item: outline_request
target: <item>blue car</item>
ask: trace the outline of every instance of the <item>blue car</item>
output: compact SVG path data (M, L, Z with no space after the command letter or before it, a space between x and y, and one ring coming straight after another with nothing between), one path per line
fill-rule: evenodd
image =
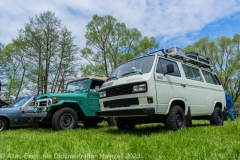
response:
M29 118L21 117L22 112L29 113L34 112L34 109L31 103L34 99L37 96L24 96L12 104L9 104L1 107L0 110L0 131L2 131L10 128L11 127L20 127L29 126L28 119L29 121Z

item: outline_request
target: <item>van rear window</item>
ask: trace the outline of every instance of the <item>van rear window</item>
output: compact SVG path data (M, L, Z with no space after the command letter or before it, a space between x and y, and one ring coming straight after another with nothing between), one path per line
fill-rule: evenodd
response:
M212 73L202 70L202 72L206 82L209 83L214 84L218 84L216 79L215 78Z

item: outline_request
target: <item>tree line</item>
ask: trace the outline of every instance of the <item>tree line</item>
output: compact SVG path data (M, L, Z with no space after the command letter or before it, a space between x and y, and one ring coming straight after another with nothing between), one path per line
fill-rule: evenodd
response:
M202 55L211 59L213 64L214 70L218 76L222 84L223 88L231 94L234 101L235 101L236 103L240 96L240 36L239 34L235 34L232 38L224 36L217 37L216 40L211 40L207 37L200 38L200 39L191 45L188 45L185 49L186 52L196 52L201 55ZM239 101L237 105L240 105Z
M92 20L87 24L85 36L86 40L86 46L81 49L74 42L75 36L62 23L60 19L56 16L54 12L46 11L37 16L30 18L28 23L26 23L24 28L20 29L17 36L11 42L5 46L0 42L0 78L3 82L5 90L4 93L7 98L13 95L16 99L30 90L32 94L42 94L52 92L64 92L64 85L68 80L76 78L80 72L82 77L90 75L96 75L108 77L111 73L119 64L131 59L145 54L160 47L155 37L151 37L143 36L139 30L135 28L127 28L125 24L117 21L113 16L107 15L105 16L93 15ZM185 52L196 52L211 59L215 70L222 83L223 87L232 95L235 103L240 96L240 34L235 34L233 38L221 36L215 40L211 40L207 37L203 37L191 45L186 46Z
M37 16L30 18L28 23L26 23L24 28L19 30L17 35L10 43L5 46L0 42L0 78L3 82L5 90L4 94L9 100L12 95L16 100L20 96L30 91L30 94L41 94L57 92L64 92L64 84L69 80L77 78L79 72L81 72L82 76L93 75L107 76L115 69L118 64L135 57L148 52L150 50L158 48L158 43L154 37L143 37L140 31L135 28L131 29L127 28L124 23L117 22L115 18L111 16L102 16L94 15L92 19L86 26L87 30L85 36L87 40L86 47L80 50L74 42L75 37L72 34L62 23L60 19L51 11L46 11ZM82 62L83 59L87 60L87 64Z

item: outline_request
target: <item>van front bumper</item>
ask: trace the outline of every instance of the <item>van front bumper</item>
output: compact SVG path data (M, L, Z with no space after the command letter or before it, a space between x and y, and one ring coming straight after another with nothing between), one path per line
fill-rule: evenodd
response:
M154 115L155 113L155 108L144 108L142 109L128 109L120 110L116 110L110 111L112 110L104 111L100 111L96 112L96 115L100 117L116 117L120 116L118 117L129 116L143 116Z

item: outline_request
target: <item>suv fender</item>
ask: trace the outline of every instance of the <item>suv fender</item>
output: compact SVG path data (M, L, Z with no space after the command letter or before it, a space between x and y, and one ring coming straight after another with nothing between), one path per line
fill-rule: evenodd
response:
M80 103L74 102L66 102L62 103L53 107L52 107L50 111L52 111L53 114L60 109L67 107L71 108L80 116L85 116L86 114L82 109L80 105L78 104Z

